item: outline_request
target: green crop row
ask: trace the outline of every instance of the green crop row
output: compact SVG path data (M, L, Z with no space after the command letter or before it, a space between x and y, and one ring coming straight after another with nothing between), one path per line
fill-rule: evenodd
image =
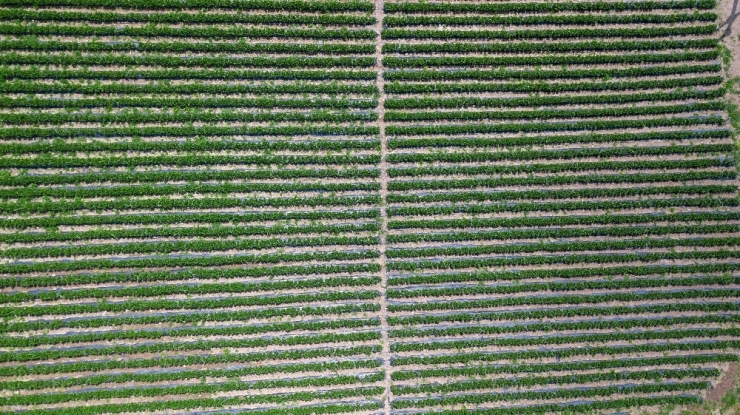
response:
M645 13L641 14L591 15L582 14L578 15L524 15L502 16L478 16L472 15L456 16L452 15L434 16L402 15L392 15L384 17L383 22L385 27L419 26L423 25L432 26L497 25L578 25L597 26L619 24L670 24L701 21L708 22L715 22L718 17L716 13L707 12L703 13L695 12L694 13L658 14Z
M165 66L228 67L234 66L239 67L284 68L297 68L318 67L322 68L351 67L369 67L374 65L374 57L271 57L262 56L254 57L244 57L224 55L192 56L175 56L156 54L149 54L142 56L132 56L125 54L108 53L76 54L53 54L49 53L23 54L16 52L7 52L0 55L0 64L7 65L65 65L83 66L96 65L137 66L141 65L152 66ZM247 84L240 87L248 87Z
M378 291L343 291L321 293L243 297L209 298L194 300L167 300L163 299L110 302L103 300L93 303L59 304L30 306L5 307L0 309L0 316L5 317L56 315L108 312L125 312L167 310L195 310L216 309L228 307L282 305L329 301L368 300L377 299ZM88 269L93 267L82 268Z
M393 409L418 408L446 405L477 405L488 402L507 402L521 400L534 400L551 399L560 401L574 399L580 402L587 397L608 397L616 394L645 393L673 392L694 391L708 389L711 385L708 381L682 382L671 383L607 386L588 388L578 388L568 389L560 388L553 390L534 390L510 392L491 392L483 394L452 395L441 397L406 399L396 399L391 404Z
M601 399L595 400L579 399L575 402L520 405L513 407L483 408L456 410L445 410L427 411L427 413L435 415L519 415L523 413L532 414L543 414L563 412L568 413L594 413L594 411L603 412L609 410L621 410L631 407L673 407L681 405L698 405L703 402L701 396L684 394L678 395L671 395L640 397L630 397L615 399Z
M296 336L272 336L261 338L238 339L228 338L213 340L196 340L153 342L146 342L139 344L121 346L115 345L100 347L60 348L56 349L36 349L29 351L15 351L10 358L2 361L23 362L42 360L72 358L88 358L100 356L173 352L200 351L228 348L257 348L262 349L274 346L304 346L303 349L307 349L311 346L330 347L335 343L376 341L381 339L379 331L354 331L349 333L337 333L315 334Z
M344 40L357 39L375 39L377 35L373 30L341 28L337 29L319 28L304 29L300 28L270 27L250 27L246 25L235 25L226 27L210 26L201 27L184 25L175 27L164 25L119 26L97 25L82 24L78 25L56 24L0 23L0 35L18 36L23 35L82 36L121 36L144 37L191 37L204 39L235 38L261 38L338 39ZM679 34L703 34L702 29L715 29L715 25L707 26L687 27L683 30L661 29Z
M13 274L37 272L54 272L96 269L147 268L170 267L211 267L242 264L272 264L299 261L335 261L369 259L378 258L378 252L374 250L356 250L349 252L344 251L324 252L309 252L289 254L283 253L256 255L245 255L241 254L206 256L164 256L143 258L121 259L98 259L71 261L45 262L29 262L0 265L0 271L4 274ZM6 310L0 310L1 315Z
M417 110L409 111L386 111L385 116L386 121L407 121L472 120L501 120L570 118L600 118L656 115L708 111L720 111L725 109L727 103L720 101L667 105L655 105L634 107L561 109L548 109L497 111L488 110L482 111L421 111ZM328 113L314 112L319 121L339 121L346 117L350 119L371 119L372 115L366 114ZM30 114L22 116L13 113L13 116L0 116L0 121L16 118L7 123L28 123L36 121L40 118L46 122L47 115ZM294 118L298 120L314 121L312 117L298 113ZM279 113L287 119L291 113ZM57 118L69 118L76 119L77 115ZM106 120L106 116L100 116L101 121ZM150 117L142 116L142 120L145 121ZM95 115L91 115L89 121L94 120ZM183 118L191 114L184 113ZM197 116L198 120L206 116ZM239 118L245 117L240 113ZM168 115L161 118L167 119ZM15 119L24 120L19 122Z
M376 20L373 16L362 14L321 14L303 13L299 14L281 13L205 13L201 11L197 13L190 13L182 11L163 11L156 13L116 12L100 10L92 11L36 9L32 10L22 9L1 9L0 14L0 20L11 21L62 21L104 23L138 22L147 23L202 24L258 24L337 25L358 26L375 24ZM329 3L326 2L304 2L309 7L319 8ZM696 20L705 20L703 13L696 16ZM327 8L335 7L340 2L336 2ZM319 9L320 12L329 11ZM223 7L228 3L223 2ZM677 22L685 20L674 20Z
M695 90L687 91L679 90L667 92L619 94L596 95L556 96L535 96L515 98L480 98L476 97L430 98L388 98L385 102L385 108L390 109L440 108L485 107L514 107L566 105L603 104L622 104L639 102L676 101L714 99L723 97L726 91L722 88L711 90Z
M378 136L378 127L358 126L309 125L303 126L272 126L256 127L247 126L233 127L207 126L147 127L110 127L88 128L47 128L19 127L7 128L0 130L0 139L61 138L131 136L144 137L201 136L205 137L241 135L256 136L307 135L329 136L334 135L351 135Z
M459 30L395 29L384 29L381 36L385 39L501 39L507 40L514 39L546 39L550 40L580 38L598 38L603 39L613 37L628 37L647 38L685 36L712 35L718 30L715 24L709 25L648 28L611 28L543 29L507 30ZM42 34L48 34L48 30L39 33L35 30L26 32L9 30L0 25L0 34L23 34L27 33ZM325 38L334 38L327 34ZM326 29L326 33L333 33ZM305 36L301 34L292 36ZM122 34L128 34L125 30ZM166 35L171 36L168 31ZM219 36L217 33L212 36Z
M89 400L135 398L148 398L162 396L174 397L178 395L201 394L222 394L228 392L242 391L258 389L300 388L305 387L317 388L322 387L373 383L384 378L383 372L367 376L359 375L339 375L320 377L309 377L297 379L264 380L252 382L246 382L239 380L229 380L225 382L188 385L173 385L108 389L89 390L76 392L63 392L13 396L0 399L4 405L46 405Z
M597 54L591 53L583 55L568 54L564 55L508 56L420 57L383 57L383 63L386 68L432 67L439 66L505 66L524 65L528 66L549 65L579 65L618 64L641 64L698 61L705 61L717 59L719 51L713 50L704 52L673 52L666 54L651 53L643 54L631 54L627 53L615 54ZM49 64L56 62L56 57L44 60ZM10 59L8 63L22 63ZM440 44L435 44L433 48L439 48ZM6 61L0 57L0 64ZM35 59L29 59L30 63Z
M579 307L572 307L519 311L502 311L463 313L436 315L419 315L407 317L389 317L387 322L391 325L429 325L447 322L481 324L491 324L487 321L495 321L508 322L514 320L536 320L569 317L598 317L641 314L698 312L710 313L714 316L728 317L723 313L740 311L740 305L732 302L718 303L698 303L682 302L654 305Z
M706 39L664 40L653 39L628 41L622 40L615 41L593 40L570 42L518 42L494 43L451 42L430 44L426 43L387 43L383 45L383 53L394 54L453 53L457 54L470 53L523 53L562 52L609 51L645 51L702 49L717 48L718 44L717 39ZM400 61L399 58L392 58L386 57L386 63Z
M134 340L158 340L182 337L234 336L254 334L269 334L275 332L318 331L330 329L347 329L358 336L359 341L375 337L378 333L368 332L362 332L362 328L379 326L379 319L349 319L347 320L335 320L323 322L299 322L219 327L194 327L168 328L157 330L119 330L112 332L75 334L58 336L45 336L17 337L7 336L0 340L1 347L36 347L46 345L68 345L78 343L104 342ZM297 337L291 337L285 333L277 336L283 340L296 342ZM318 340L322 335L300 333L305 335L301 338L314 338ZM244 339L242 347L248 347L251 339ZM270 339L258 339L258 341L268 340L271 344L275 338Z
M605 69L601 68L579 69L538 69L529 71L517 70L507 70L503 68L496 70L472 70L462 71L434 70L430 69L410 71L392 71L384 72L384 80L389 81L404 80L421 81L475 79L483 80L494 79L551 79L570 78L599 78L657 76L711 72L719 72L722 68L718 62L712 64L683 65L675 66L656 66L632 68Z
M521 202L509 201L486 204L458 204L454 205L446 204L436 204L432 206L414 206L410 207L398 206L387 208L389 216L426 216L462 213L474 214L479 213L524 212L562 212L576 210L596 210L600 211L609 210L650 208L651 209L660 209L680 207L710 208L731 207L738 206L738 202L735 197L709 197L693 198L683 195L682 197L668 199L596 200L556 202L551 201L545 202ZM480 201L487 199L477 196Z
M591 133L575 135L551 135L528 137L455 137L433 138L415 138L411 139L393 138L388 143L390 149L428 147L497 147L543 145L583 143L605 143L635 141L664 140L678 141L683 140L697 140L726 139L731 137L732 131L724 128L708 129L693 130L692 129L644 132L612 133L603 134ZM487 167L498 168L504 166L483 166Z
M740 319L739 315L708 315L704 316L659 317L647 317L599 320L567 322L527 323L516 323L512 325L482 325L448 328L400 329L390 331L388 335L394 338L423 337L438 337L476 335L492 336L515 333L522 333L529 334L537 332L552 332L560 338L574 337L572 335L560 332L568 331L605 330L614 332L598 334L604 334L610 338L618 336L622 330L638 328L657 328L662 326L716 324L736 324ZM740 333L739 329L731 329L730 333L734 336ZM518 339L492 339L497 341L502 340L520 340ZM664 331L657 331L653 333L667 333ZM407 343L412 346L418 343ZM706 330L714 330L707 327Z
M506 177L487 179L475 179L431 180L427 179L419 181L394 181L388 184L388 191L433 190L446 190L480 188L491 188L513 186L555 186L579 184L634 183L645 183L682 182L704 180L734 180L738 174L734 171L727 170L718 172L711 171L707 172L695 171L675 173L660 173L600 174L578 175L547 176L522 178L518 177ZM10 194L5 195L0 191L0 196L10 197L14 191L21 197L25 192L11 189ZM103 189L99 189L101 195L106 193ZM227 190L230 186L224 186Z
M740 277L720 276L659 279L642 278L613 281L594 280L582 281L519 283L487 286L482 284L449 288L409 288L401 287L387 291L387 298L444 297L470 295L488 295L511 294L533 292L546 292L551 293L590 290L616 290L633 288L688 287L716 285L721 286L731 286L740 282ZM597 251L599 246L619 245L628 246L633 244L629 241L620 241L604 243L600 241L591 243L581 243L581 246L593 245ZM678 246L680 241L685 244L686 240L664 241L666 246ZM553 243L553 245L571 245L564 243ZM541 245L550 245L550 243L544 243ZM724 242L721 238L718 242ZM616 247L612 249L620 249Z
M200 109L176 110L172 112L156 112L136 108L117 112L97 111L87 110L83 112L68 113L30 112L0 113L0 122L7 126L31 124L98 123L104 125L108 123L216 123L235 122L290 122L296 124L307 122L329 122L336 123L362 121L373 121L378 117L374 112L366 111L345 111L315 110L295 112L269 111L252 111L246 112L231 110L206 110ZM709 104L694 104L705 107Z
M4 0L4 6L31 7L35 8L64 6L81 7L87 7L149 9L157 10L164 9L183 9L218 8L244 10L264 10L287 11L320 12L339 11L359 11L370 12L374 10L373 2L358 0L341 1L331 0L318 2L302 0L173 0L30 0ZM705 2L709 0L700 0Z
M719 76L705 76L707 77L677 78L658 80L590 82L563 82L559 83L546 81L530 82L491 83L487 82L473 83L404 83L396 82L388 83L385 87L386 92L402 94L421 93L488 92L529 92L552 93L588 91L607 91L653 89L717 85L723 83L723 78Z
M94 52L110 52L133 51L141 53L153 52L166 53L183 53L187 52L200 53L251 53L266 54L270 53L315 55L320 54L336 55L351 54L362 54L367 55L374 54L375 48L373 44L300 44L260 43L248 42L243 38L236 42L156 42L132 41L110 42L90 41L82 42L39 40L34 37L22 37L18 40L10 40L0 41L0 50L5 51L71 51ZM24 72L30 74L43 72L35 71ZM11 77L4 75L6 79Z
M218 194L262 192L331 192L354 191L374 191L379 190L379 184L375 183L296 183L215 183L211 184L197 183L189 183L180 185L161 184L163 185L151 184L116 186L96 186L88 188L54 188L44 187L0 189L0 198L15 198L19 199L43 197L68 198L121 197L154 196L181 194ZM718 173L713 173L708 179L717 179ZM710 176L708 173L703 176Z
M641 292L631 292L587 294L578 294L519 297L512 297L487 300L439 301L420 303L390 304L387 309L392 312L397 312L441 310L463 310L475 308L491 308L527 305L534 306L551 305L555 306L593 304L625 301L626 302L672 300L676 301L683 300L694 300L712 298L740 298L740 291L736 289L695 289L693 290Z
M449 383L443 385L435 384L427 384L416 386L391 386L394 396L423 393L450 393L460 391L540 386L553 385L559 386L572 383L610 382L632 380L648 380L657 381L674 379L718 377L720 373L718 369L659 369L635 372L579 374L554 376L541 376L522 378L504 378L468 381Z
M238 151L344 151L352 149L371 150L380 150L380 143L379 139L349 140L331 140L318 138L310 140L227 140L210 140L204 136L182 141L145 141L139 140L109 141L105 140L68 142L63 140L36 141L28 143L0 143L0 152L6 155L36 153L71 153L100 151L151 152L214 152L230 150ZM203 171L206 176L215 172ZM257 174L266 172L254 172Z
M492 365L463 367L435 368L412 370L395 370L391 375L392 379L399 381L433 377L451 377L455 376L476 377L481 377L493 374L512 374L547 373L559 371L571 371L601 369L634 368L642 368L661 365L674 365L679 366L688 365L711 364L723 362L737 362L737 356L730 354L703 354L701 355L690 355L644 358L626 358L577 362L527 363L502 364Z
M628 11L651 10L699 9L713 9L716 4L716 0L676 0L671 2L659 1L636 1L628 3L601 1L544 3L539 2L519 3L464 3L436 2L432 3L424 2L398 2L384 4L385 13L427 13L432 12L455 13L487 13L491 14L535 12L540 13L550 13L571 11L584 12Z
M141 156L107 155L100 157L82 157L41 155L37 157L8 157L0 159L0 168L64 168L87 167L128 167L132 168L144 166L201 166L234 164L239 165L294 165L376 165L380 155L374 154L365 154L349 155L345 154L329 155L214 155L189 152L181 155L145 155ZM301 184L284 184L254 183L248 184L223 184L223 189L231 187L235 189L243 185L245 190L251 186L255 191L260 187L266 191L271 188L278 192L282 188L301 188ZM165 189L173 185L151 185L150 189L159 188ZM192 184L188 186L210 186L202 184ZM133 189L129 189L132 195L138 192ZM82 189L70 191L85 193ZM219 190L215 186L212 190Z
M249 395L201 398L175 399L148 401L135 401L117 404L102 404L46 409L30 409L22 412L27 415L43 415L47 414L64 415L88 415L104 413L155 412L167 410L176 411L186 411L191 409L218 408L226 406L265 404L284 404L288 402L307 402L319 400L340 400L351 397L373 397L383 394L384 387L357 387L348 389L337 389L325 391L314 391L259 395ZM306 409L300 408L290 408L291 414L311 414L317 411L311 407ZM259 411L258 413L285 413L285 408ZM113 397L117 395L114 390L107 390L105 396ZM351 406L351 412L368 405L355 405ZM14 411L2 411L1 415L18 414ZM132 389L136 391L147 391L144 389ZM345 405L341 405L343 410L348 409ZM37 395L42 402L44 397Z
M630 147L586 148L530 150L511 152L490 152L486 151L464 152L424 153L395 153L388 156L389 161L395 163L451 163L490 162L505 160L567 160L594 157L602 158L615 157L646 156L653 156L673 154L693 154L724 153L731 154L733 150L733 144L711 144L675 145L658 147Z
M343 246L373 246L379 244L378 236L361 237L347 236L325 236L323 237L286 238L256 239L251 238L245 239L223 240L219 238L215 240L178 240L167 242L154 242L144 243L140 242L65 246L46 246L35 248L11 248L4 250L2 254L4 258L20 259L25 258L52 258L99 255L145 254L164 254L202 252L215 254L221 252L235 250L259 250L275 248L296 247L314 247L338 245Z
M479 124L412 125L391 125L386 128L386 132L390 135L462 134L507 133L539 132L546 131L590 131L614 129L645 128L704 125L714 125L721 126L725 124L725 120L722 116L718 115L683 117L617 120L599 120L548 122L507 123L495 124L491 123ZM36 132L32 130L27 134L32 135Z
M434 355L420 356L397 357L393 359L393 366L422 365L447 365L459 363L470 364L474 362L485 362L509 360L539 359L544 358L564 358L576 356L589 356L602 355L613 356L619 354L650 353L689 351L716 350L735 348L740 345L740 341L734 340L730 341L702 341L675 343L649 344L610 346L588 346L572 348L557 348L514 351L461 353L448 355L432 356Z
M235 353L214 354L158 356L153 358L111 359L96 361L92 360L72 362L57 362L41 365L25 365L3 366L0 370L0 376L19 376L39 374L49 374L87 372L96 372L120 369L158 369L171 368L181 370L190 366L204 367L210 365L229 363L241 364L271 360L314 359L324 357L335 359L345 357L371 356L380 352L380 346L353 346L355 347L321 348L323 349L304 348L300 350L286 350L267 352ZM280 373L283 365L249 365L259 374Z
M139 325L164 324L197 325L197 323L247 321L253 319L262 319L278 317L321 316L355 313L370 313L379 311L379 305L371 303L332 306L312 307L307 306L271 308L252 310L228 311L215 311L209 310L190 312L183 314L149 314L141 316L127 317L91 317L71 319L37 320L30 322L4 323L0 324L0 330L4 333L20 332L32 330L53 330L63 328L96 328L134 324ZM715 307L714 311L721 311L722 309Z
M0 97L0 105L6 108L32 108L39 109L60 108L71 109L94 108L103 108L107 109L131 107L190 108L325 108L344 109L348 108L373 109L377 107L377 101L370 99L337 98L333 99L312 98L308 99L295 98L291 99L277 99L268 97L248 98L213 97L208 98L204 97L193 98L183 97L177 97L171 98L163 97L128 96L112 98L98 97L78 99L24 97L16 98ZM696 97L700 99L706 94L701 94Z
M367 232L380 231L378 222L372 222L361 222L333 224L283 225L284 224L259 226L224 226L173 228L160 227L154 228L108 230L110 229L92 230L77 232L53 232L4 234L0 235L0 241L7 244L49 241L81 241L105 239L156 238L190 238L195 237L222 238L257 235L270 236L300 234L315 234L326 233L337 234L347 232Z
M130 286L114 288L92 288L63 290L59 289L35 290L31 292L0 293L0 304L30 302L38 300L43 301L75 300L88 299L108 299L123 298L127 299L159 297L174 295L195 295L247 293L265 291L270 291L333 288L340 287L362 287L375 285L379 283L379 277L351 277L344 276L323 278L317 277L301 280L284 280L257 282L201 283L193 283L185 285L173 285L169 284L161 285Z
M602 264L636 262L644 262L674 260L723 260L740 258L740 254L735 247L722 247L722 249L714 251L673 252L643 253L612 253L590 254L566 254L539 256L511 256L491 258L490 257L432 260L419 260L412 262L391 262L388 266L388 270L401 271L413 271L425 269L448 269L477 268L497 266L507 266L505 267L555 264L566 265L572 265L584 263Z
M389 235L387 239L389 243L430 242L446 242L483 241L499 240L504 241L514 239L567 238L604 237L631 237L679 234L690 234L694 236L705 234L724 233L733 233L740 232L740 224L710 225L703 224L694 226L688 225L627 227L546 229L510 230L485 232L481 231L446 233L429 233Z
M132 84L118 83L104 84L99 82L91 83L72 83L68 82L40 83L24 81L9 81L0 83L0 93L23 93L27 94L40 93L115 94L177 94L181 95L194 94L304 94L312 93L325 94L374 94L377 90L375 85L343 84L335 82L321 84L299 83L290 83L257 85L235 84L219 84L197 83L173 84L165 82L146 84Z
M184 213L180 212L164 214L160 213L150 213L146 215L117 213L113 215L58 216L31 218L18 218L14 219L0 218L0 228L15 229L19 230L38 227L46 229L50 232L55 232L58 226L100 225L123 224L131 225L138 224L142 225L151 224L163 225L181 223L202 223L213 224L224 223L240 224L250 222L303 220L342 219L379 219L379 212L375 210L331 211L312 210L310 211L281 211L218 213Z
M733 221L740 220L740 213L732 212L694 212L664 213L656 212L643 214L616 214L612 213L596 215L579 215L536 217L497 218L442 219L422 220L393 220L388 223L388 229L449 229L482 228L543 227L578 225L608 225L647 224L654 227L657 222L694 222L698 224L705 221ZM400 234L393 237L404 236Z
M173 382L191 379L228 377L228 378L251 375L261 375L275 373L324 372L334 372L350 369L374 369L380 367L380 362L376 360L356 360L352 361L324 362L283 364L276 366L257 366L230 368L215 368L211 369L181 370L170 372L140 373L108 374L101 374L84 377L74 377L38 380L21 381L8 381L0 382L0 387L4 390L36 390L50 388L67 388L77 386L94 386L117 383L134 382L148 383L153 382Z
M388 169L389 178L428 176L433 175L439 176L456 175L481 175L536 173L555 173L600 170L620 171L633 169L646 171L651 170L678 169L703 169L715 167L731 167L735 165L735 161L732 157L706 158L686 160L608 161L580 162L552 163L533 163L525 165L490 165L468 166L428 167L409 167Z

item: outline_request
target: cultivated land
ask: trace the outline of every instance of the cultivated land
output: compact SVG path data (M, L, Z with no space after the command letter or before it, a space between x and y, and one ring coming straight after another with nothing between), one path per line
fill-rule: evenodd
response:
M710 0L634 1L531 1L75 0L3 0L0 9L0 414L384 414L535 414L553 412L641 413L670 407L708 413L704 402L720 401L736 376L740 337L740 217L734 137L726 98L736 67L718 41L733 7Z

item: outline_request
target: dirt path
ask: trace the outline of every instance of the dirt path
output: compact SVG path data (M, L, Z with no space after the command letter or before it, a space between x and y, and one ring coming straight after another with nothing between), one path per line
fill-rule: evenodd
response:
M382 32L384 13L384 0L375 0L376 36L375 55L376 65L375 69L377 74L376 80L379 93L377 110L378 114L379 134L381 143L380 166L380 186L381 206L380 210L381 222L379 256L381 281L380 286L380 315L382 342L382 350L383 368L385 372L384 387L385 387L384 414L391 415L391 363L388 321L388 311L386 297L388 277L386 259L386 254L388 227L388 216L386 210L389 178L387 161L388 147L388 141L385 133L386 127L384 118L385 108L385 97L382 55L382 49L383 43Z

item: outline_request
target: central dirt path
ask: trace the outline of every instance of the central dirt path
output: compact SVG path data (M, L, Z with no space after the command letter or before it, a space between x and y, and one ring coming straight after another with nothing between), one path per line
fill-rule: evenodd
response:
M386 294L387 290L387 279L386 253L388 226L388 220L386 211L388 188L388 174L387 163L388 143L385 131L384 113L385 97L382 55L382 49L383 45L382 32L384 13L384 0L375 0L376 35L375 66L377 75L376 80L379 93L377 110L378 114L379 134L381 144L380 155L380 190L381 206L380 210L381 220L380 243L379 249L380 275L381 280L380 287L380 317L382 341L382 352L383 366L385 373L385 386L384 414L391 415L391 368L390 345L388 333L387 308Z

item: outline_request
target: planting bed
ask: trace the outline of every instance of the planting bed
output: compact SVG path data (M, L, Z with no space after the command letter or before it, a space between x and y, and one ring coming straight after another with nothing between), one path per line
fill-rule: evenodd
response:
M727 115L715 1L532 1L74 0L5 0L0 11L0 414L198 413L341 414L620 412L700 403L734 363L740 346L740 226L733 132Z

